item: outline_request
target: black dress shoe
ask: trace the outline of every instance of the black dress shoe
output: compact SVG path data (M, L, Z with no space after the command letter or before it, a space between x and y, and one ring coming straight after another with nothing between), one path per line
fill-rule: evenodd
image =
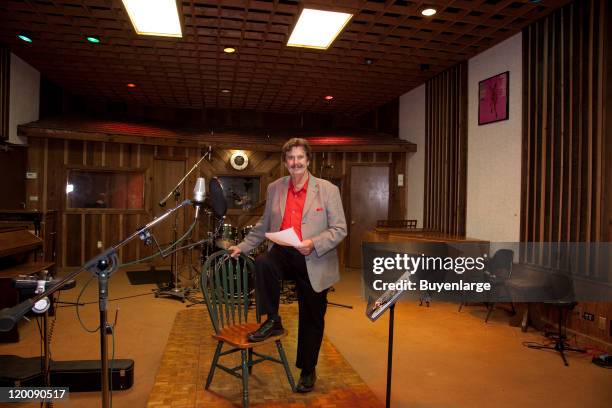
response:
M305 373L303 369L296 387L296 392L301 393L307 393L313 391L316 380L316 372L314 369L309 373Z
M281 323L280 317L273 320L268 318L256 331L252 332L247 335L247 339L251 342L260 342L272 336L280 335L284 333L284 329Z

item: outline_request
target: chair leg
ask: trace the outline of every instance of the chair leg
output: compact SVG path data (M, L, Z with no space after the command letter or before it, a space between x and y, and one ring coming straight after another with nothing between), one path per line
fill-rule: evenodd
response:
M253 350L254 349L250 348L248 350L248 370L250 376L252 373L253 363Z
M248 408L248 379L249 375L248 372L247 353L245 349L241 350L242 373L242 381L243 391L242 395L243 405L244 408Z
M223 343L222 341L219 341L216 348L215 352L209 372L205 386L205 389L208 389L213 379L214 374L218 361Z
M487 306L487 310L488 308L487 314L485 319L485 323L487 323L494 308L494 303L488 303Z
M465 302L462 301L459 306L458 311L459 312L461 312L463 305L464 307Z
M284 349L280 340L275 341L278 351L279 355L283 364L288 380L292 391L295 391L295 383L285 354Z

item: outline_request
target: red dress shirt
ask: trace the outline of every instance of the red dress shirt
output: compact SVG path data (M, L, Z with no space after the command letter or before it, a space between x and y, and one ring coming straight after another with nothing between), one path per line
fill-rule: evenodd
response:
M293 227L300 240L302 240L302 234L301 227L303 210L307 192L308 178L300 190L296 192L294 190L294 186L292 181L290 178L285 209L280 229L282 230Z

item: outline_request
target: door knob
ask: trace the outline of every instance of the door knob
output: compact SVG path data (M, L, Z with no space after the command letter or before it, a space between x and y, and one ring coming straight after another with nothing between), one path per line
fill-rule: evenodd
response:
M356 221L352 220L351 221L351 225L355 225L356 223Z

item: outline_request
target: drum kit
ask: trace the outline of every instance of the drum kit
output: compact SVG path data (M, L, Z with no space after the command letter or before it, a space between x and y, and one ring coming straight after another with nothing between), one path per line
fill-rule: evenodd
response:
M229 223L223 223L218 230L217 234L210 232L208 234L208 238L202 246L201 262L203 264L210 255L215 252L223 249L227 250L232 246L236 245L245 239L254 226L252 225L248 225L242 228L238 228ZM267 243L265 242L250 252L249 256L253 259L260 254L266 251Z
M225 223L225 217L224 217L213 231L208 231L205 238L190 246L194 253L199 247L199 256L196 262L193 256L189 256L192 271L190 274L193 288L199 286L199 276L202 268L209 256L220 250L226 250L242 241L249 233L254 225L247 225L242 228L238 228L229 223ZM254 305L254 299L255 295L254 286L254 279L252 275L252 271L249 271L249 297L252 305ZM254 249L248 256L252 259L266 251L267 245L265 241L261 245Z

